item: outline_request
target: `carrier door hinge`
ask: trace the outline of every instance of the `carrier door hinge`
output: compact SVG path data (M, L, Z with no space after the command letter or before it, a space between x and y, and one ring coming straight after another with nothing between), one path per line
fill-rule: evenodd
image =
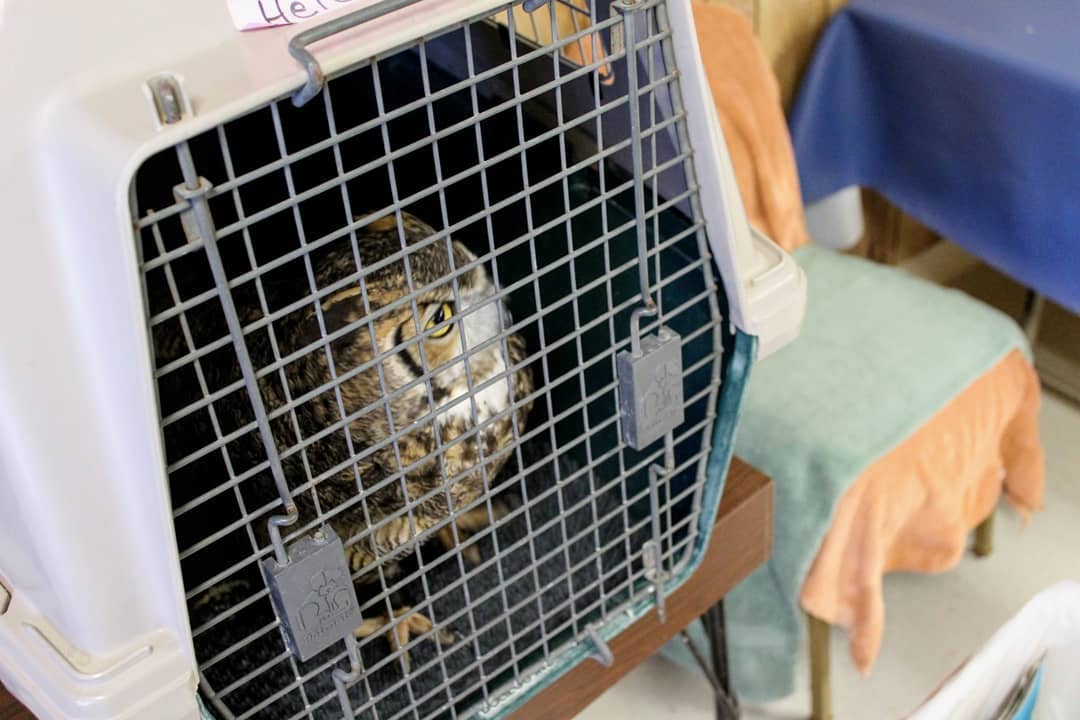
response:
M656 541L651 540L645 542L642 547L642 560L644 568L644 578L649 584L656 601L658 618L661 623L666 623L666 610L665 603L667 574L663 568L660 547Z
M608 644L601 635L595 624L590 624L586 626L586 634L593 647L594 651L592 657L604 667L611 667L614 662L614 655Z
M158 121L162 126L174 124L193 114L192 109L177 77L171 73L163 72L155 75L148 79L146 85L149 90L152 102Z
M181 211L180 218L182 229L189 244L197 243L202 240L194 210L191 206L198 199L208 194L212 188L211 182L200 176L198 186L194 189L189 188L182 182L173 188L174 201L178 203L186 203L189 207Z
M618 55L623 53L626 48L626 33L623 22L620 21L610 27L610 49L612 55ZM611 15L631 13L640 10L645 3L644 0L617 0L611 3L610 10Z
M171 73L164 72L151 77L147 82L154 108L161 127L173 125L193 114L190 104L177 78ZM173 189L173 196L176 203L192 203L195 198L205 195L210 189L209 183L200 177L201 182L199 188L189 188L182 184ZM188 243L193 244L202 241L193 209L189 207L180 213L181 226Z

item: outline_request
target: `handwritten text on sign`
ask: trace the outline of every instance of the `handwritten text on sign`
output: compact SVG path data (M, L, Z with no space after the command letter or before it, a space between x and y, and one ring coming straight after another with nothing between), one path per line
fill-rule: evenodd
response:
M231 16L236 27L241 30L249 30L300 23L311 19L320 14L352 2L354 0L226 0Z

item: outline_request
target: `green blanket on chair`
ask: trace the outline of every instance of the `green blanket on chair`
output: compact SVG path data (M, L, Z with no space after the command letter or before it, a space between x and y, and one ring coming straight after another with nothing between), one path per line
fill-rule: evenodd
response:
M799 592L839 501L861 472L913 433L973 381L1015 348L1026 349L1026 340L1015 323L1001 313L964 295L917 279L900 270L810 246L794 253L809 277L808 307L803 332L793 344L754 366L745 397L734 452L772 478L776 490L773 558L728 595L726 602L730 659L733 683L739 695L754 702L777 698L793 692L795 662L800 640ZM681 646L669 645L668 654L683 662L689 657ZM691 630L700 639L700 627Z

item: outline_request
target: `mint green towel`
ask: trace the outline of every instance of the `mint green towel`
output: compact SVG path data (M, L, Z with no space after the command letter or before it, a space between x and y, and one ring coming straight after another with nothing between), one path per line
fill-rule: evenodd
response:
M735 453L771 477L776 488L773 558L727 596L725 604L732 679L739 696L757 702L783 697L794 690L794 667L800 639L801 617L797 596L841 496L864 469L901 442L1012 349L1028 347L1021 331L1009 317L963 294L917 279L902 271L811 246L794 253L808 277L808 308L801 336L787 348L753 366L737 431ZM672 644L667 654L684 663L688 657L683 647ZM692 634L703 640L700 628L692 628Z

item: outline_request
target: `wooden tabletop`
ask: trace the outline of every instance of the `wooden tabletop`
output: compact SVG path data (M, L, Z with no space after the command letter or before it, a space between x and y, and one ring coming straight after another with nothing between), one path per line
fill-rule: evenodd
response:
M678 632L714 604L733 587L767 559L771 550L772 492L770 479L736 457L732 463L708 549L700 567L686 583L666 599L667 623L659 623L655 611L644 617L614 639L610 645L616 662L606 669L596 662L587 661L543 691L514 715L515 720L550 720L573 717L619 679L655 652ZM0 685L0 720L33 720L33 716Z

